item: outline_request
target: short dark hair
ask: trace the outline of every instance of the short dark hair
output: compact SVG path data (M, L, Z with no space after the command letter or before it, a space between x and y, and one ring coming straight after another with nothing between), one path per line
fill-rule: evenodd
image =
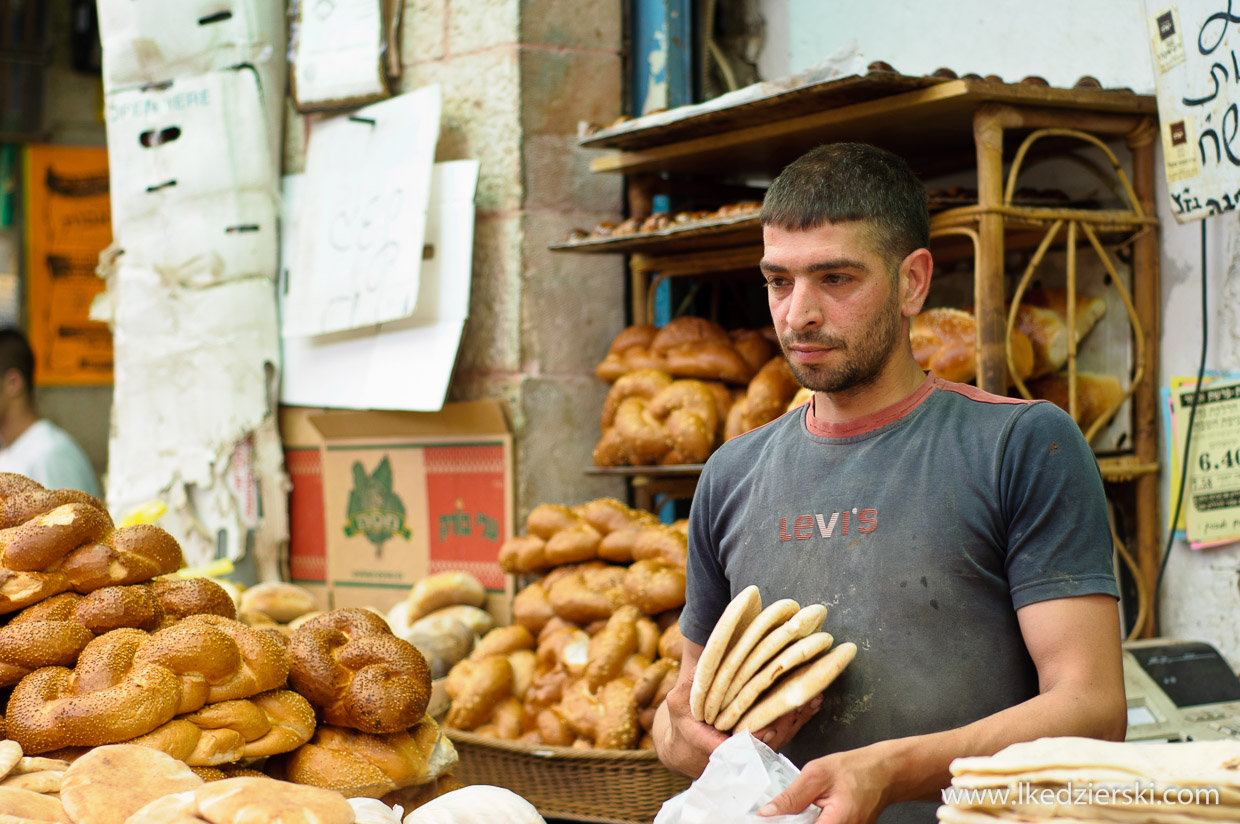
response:
M865 143L832 143L816 147L788 165L773 182L766 193L761 213L761 223L790 231L805 231L830 223L864 222L876 250L891 261L898 262L917 249L929 246L929 224L925 187L902 158L886 150Z
M18 329L12 327L0 328L0 376L7 374L10 369L16 369L23 378L27 394L33 395L34 383L34 356L26 336Z

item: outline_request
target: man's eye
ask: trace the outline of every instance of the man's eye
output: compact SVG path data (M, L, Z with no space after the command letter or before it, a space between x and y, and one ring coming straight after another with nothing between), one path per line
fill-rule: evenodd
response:
M776 278L770 278L765 281L765 287L771 289L776 289L785 287L787 284L787 280Z

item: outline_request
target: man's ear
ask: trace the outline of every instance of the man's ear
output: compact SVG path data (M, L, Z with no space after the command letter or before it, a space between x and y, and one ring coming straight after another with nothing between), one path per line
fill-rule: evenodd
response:
M15 368L10 368L3 373L3 377L0 377L0 389L6 397L13 398L18 397L24 393L26 389L24 379L20 371Z
M920 312L928 293L933 269L933 262L931 254L928 249L920 248L909 254L901 263L899 273L900 298L902 314L906 317L913 317Z

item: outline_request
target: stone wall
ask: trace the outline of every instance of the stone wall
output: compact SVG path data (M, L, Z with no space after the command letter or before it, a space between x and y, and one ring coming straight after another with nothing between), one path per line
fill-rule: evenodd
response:
M612 338L625 324L625 271L620 257L552 254L547 247L576 226L589 227L620 214L622 179L588 173L591 153L577 148L578 121L608 123L621 114L623 83L623 2L612 0L407 0L404 8L402 53L405 89L439 82L445 99L437 159L473 158L480 161L471 305L449 399L506 399L515 431L518 523L533 506L543 502L574 503L604 494L623 495L620 481L584 475L598 432L598 416L606 389L592 374Z

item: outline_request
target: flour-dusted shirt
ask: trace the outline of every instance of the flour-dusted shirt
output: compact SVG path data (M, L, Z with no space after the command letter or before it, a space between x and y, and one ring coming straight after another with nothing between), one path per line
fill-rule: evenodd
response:
M81 448L68 433L48 420L40 419L19 436L13 443L0 450L0 471L21 474L36 481L49 489L71 488L86 492L97 497L101 494L97 479L89 459Z
M1117 596L1104 492L1097 464L1076 423L1052 403L1015 401L929 377L913 395L890 408L855 421L826 425L807 417L807 406L723 445L705 466L692 506L687 577L687 602L679 621L684 637L703 645L727 602L748 584L758 585L764 605L781 598L828 605L824 630L859 647L855 660L825 694L822 708L783 752L799 765L825 754L893 738L957 728L1037 695L1037 673L1021 636L1015 610L1046 599L1101 593ZM898 804L883 813L880 822L934 821L934 804Z

